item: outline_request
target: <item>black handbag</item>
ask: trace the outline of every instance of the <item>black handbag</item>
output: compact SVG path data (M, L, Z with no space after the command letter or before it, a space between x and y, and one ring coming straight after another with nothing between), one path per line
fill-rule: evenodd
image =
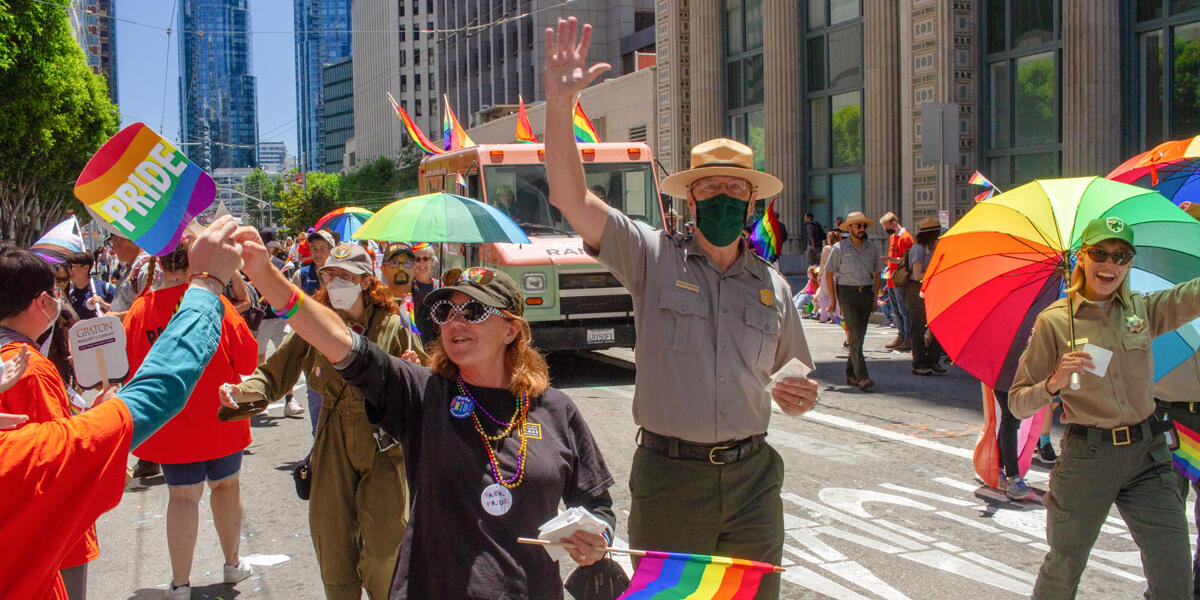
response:
M311 492L311 467L310 462L311 456L311 452L297 464L292 473L298 497L302 500L309 500Z

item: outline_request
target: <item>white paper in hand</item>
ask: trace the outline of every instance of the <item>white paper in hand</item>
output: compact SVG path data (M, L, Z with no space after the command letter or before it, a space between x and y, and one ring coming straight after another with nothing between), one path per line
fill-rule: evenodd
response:
M572 507L539 526L539 539L555 542L571 536L577 531L583 530L600 536L607 527L604 522L582 507ZM558 561L569 556L567 550L561 546L543 546L552 560Z
M790 377L801 378L807 378L815 368L804 363L797 358L793 358L772 375L768 383L764 388L765 391L772 392L777 383L782 379Z
M1095 369L1084 369L1087 371L1101 377L1104 377L1113 355L1112 351L1090 343L1086 343L1081 350L1091 355Z

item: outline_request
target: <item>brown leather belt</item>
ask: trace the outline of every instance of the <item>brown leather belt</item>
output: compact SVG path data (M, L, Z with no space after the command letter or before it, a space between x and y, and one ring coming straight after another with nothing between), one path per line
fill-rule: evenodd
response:
M709 444L694 443L677 438L659 435L640 427L638 439L639 445L658 454L671 458L705 461L717 465L731 464L750 456L765 445L765 433L754 435L743 439Z

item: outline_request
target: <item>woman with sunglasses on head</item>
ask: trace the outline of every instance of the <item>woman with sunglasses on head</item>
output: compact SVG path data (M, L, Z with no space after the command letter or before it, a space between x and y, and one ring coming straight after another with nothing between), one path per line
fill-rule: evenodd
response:
M372 599L385 598L408 519L408 498L403 451L390 436L382 435L366 420L366 404L362 392L342 378L322 352L296 333L290 333L276 351L245 381L222 391L221 419L243 419L260 412L290 391L303 371L308 385L318 391L323 399L310 458L311 488L309 523L326 597L332 599L359 598L364 587ZM318 274L323 284L306 306L323 305L325 314L344 331L352 330L370 340L381 353L417 360L427 359L420 341L405 325L389 287L372 276L373 267L365 250L357 244L347 243L334 247ZM289 291L279 295L264 294L280 316L295 327L295 314L302 301L301 291L291 286L281 272L271 267L271 282ZM261 272L251 273L248 262L246 272L256 284L267 279Z
M1139 548L1148 585L1147 598L1191 598L1191 560L1186 519L1169 448L1164 435L1170 425L1154 417L1152 339L1200 316L1200 277L1154 294L1131 293L1127 277L1135 253L1133 231L1118 217L1091 220L1084 230L1067 297L1052 304L1038 315L1028 347L1019 362L1009 397L1009 409L1017 418L1027 418L1060 395L1067 428L1046 496L1048 552L1041 567L1032 597L1036 599L1074 598L1080 577L1099 531L1115 502ZM1096 373L1097 357L1081 350L1087 343L1113 352L1106 370Z
M366 418L400 441L404 449L413 496L411 521L397 560L390 598L563 598L564 591L557 564L539 547L518 544L517 537L536 537L539 525L558 514L559 503L584 507L607 523L610 533L615 521L607 488L614 482L579 411L565 394L550 387L545 359L530 346L530 327L522 316L523 298L509 275L481 268L447 272L442 287L428 296L432 318L441 325L441 338L432 345L429 369L389 355L372 341L348 328L332 311L298 294L296 289L266 266L252 232L242 234L246 271L273 306L288 307L291 326L338 369L339 374L360 390L365 399ZM603 557L606 538L581 532L566 540L569 553L579 564L588 565Z
M427 242L421 242L413 245L414 257L414 263L412 291L415 313L416 326L421 332L422 341L427 345L431 344L437 336L437 326L429 317L429 310L424 301L427 295L437 289L440 285L436 268L437 264L432 245Z

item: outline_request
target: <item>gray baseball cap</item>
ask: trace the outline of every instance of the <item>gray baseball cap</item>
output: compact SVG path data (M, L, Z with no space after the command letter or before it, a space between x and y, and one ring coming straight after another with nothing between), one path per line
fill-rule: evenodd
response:
M340 268L352 274L365 275L374 275L374 269L370 258L366 251L360 245L353 243L344 243L334 247L321 271L331 268Z

